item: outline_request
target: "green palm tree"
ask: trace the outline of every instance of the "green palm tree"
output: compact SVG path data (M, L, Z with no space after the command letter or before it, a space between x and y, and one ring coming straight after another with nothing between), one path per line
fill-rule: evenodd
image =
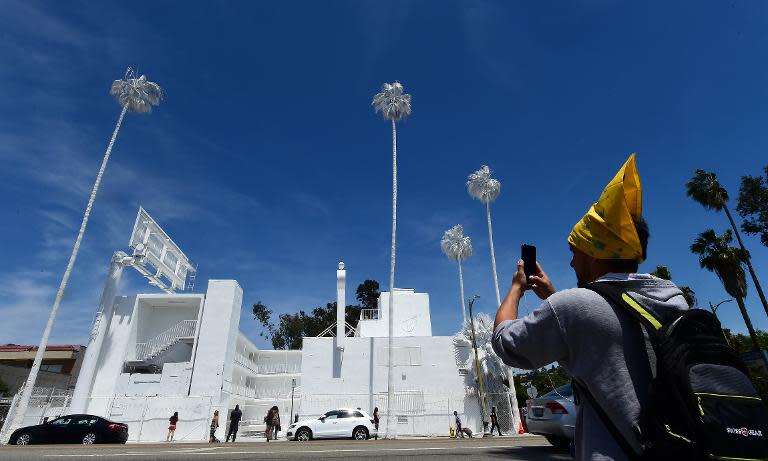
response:
M730 246L733 239L730 229L719 236L711 229L699 234L690 248L691 252L698 255L700 266L716 274L722 283L727 293L736 300L747 327L754 346L768 366L768 362L762 352L753 326L748 314L744 301L747 294L747 287L745 273L742 264L749 260L749 254L744 249Z
M727 203L729 199L727 191L718 181L715 173L705 171L697 168L694 173L694 177L686 183L687 191L687 195L702 205L705 209L719 211L723 210L726 214L741 249L746 256L745 262L749 271L759 297L766 313L768 316L768 303L762 289L751 263L749 255L744 245Z
M393 343L393 314L396 242L397 190L397 139L396 122L408 117L411 113L411 95L404 93L404 88L400 82L396 82L383 84L382 90L373 97L372 104L376 112L381 112L385 120L391 121L392 131L392 160L393 164L392 213L392 230L390 272L390 287L388 311L388 404L386 428L386 438L395 438L395 414L391 405L394 403Z
M15 411L14 426L18 426L26 411L39 370L57 312L67 286L89 219L90 214L114 145L126 112L133 112L144 113L151 112L153 106L159 105L162 95L162 91L159 85L150 81L143 75L137 77L134 71L129 66L123 79L114 80L111 89L111 93L122 108L111 138L104 155L101 166L94 183L84 214L79 231L63 276L61 281L29 375L24 385L22 395Z

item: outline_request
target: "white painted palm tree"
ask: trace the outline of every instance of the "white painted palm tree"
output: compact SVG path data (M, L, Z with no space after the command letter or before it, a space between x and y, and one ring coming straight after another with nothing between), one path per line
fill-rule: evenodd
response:
M372 105L377 113L381 112L385 120L391 121L392 131L392 224L391 256L390 261L390 290L388 312L388 382L387 386L388 398L388 404L386 428L386 438L395 438L395 416L392 406L394 398L393 351L393 317L396 238L397 192L397 136L396 123L410 115L411 111L411 95L405 93L402 84L396 81L383 84L382 91L373 96Z
M14 425L18 426L25 413L29 402L57 312L67 286L74 265L96 196L106 168L115 142L126 112L146 113L151 112L153 106L159 105L162 95L162 91L159 85L150 81L143 75L137 77L134 71L129 66L123 79L114 80L111 89L111 93L122 108L114 130L105 153L88 201L77 237L57 293L31 369L15 412Z
M466 183L469 194L486 205L487 220L494 286L497 303L497 308L501 304L493 238L490 204L496 200L500 193L500 183L497 179L491 178L491 171L487 165L482 165L480 169L469 175ZM516 392L513 380L513 373L511 368L507 368L507 373L510 386L510 396L511 404L514 416L515 424L519 425L520 421L519 410L517 405Z
M455 334L453 340L456 363L467 371L466 380L467 389L473 391L478 396L478 404L483 407L480 412L484 420L488 410L493 406L495 400L499 405L499 415L502 421L509 421L511 425L510 429L515 429L515 419L511 399L498 400L499 394L508 394L508 390L504 385L501 378L506 372L506 367L492 349L493 323L492 319L485 313L481 313L474 316L470 321L474 322L474 326L477 350L477 367L474 363L474 356L472 348L472 326L469 321L464 323L461 330ZM479 378L478 370L482 378L482 382ZM509 419L504 415L509 415Z
M462 263L472 255L472 245L470 237L464 235L462 226L458 224L447 231L446 230L441 240L441 246L442 250L450 260L457 261L459 270L459 277L461 304L463 320L463 324L467 322L464 289Z
M483 374L486 392L493 393L499 393L507 390L500 378L505 374L505 365L492 349L493 321L487 313L480 313L475 316L475 331L480 369ZM454 335L453 340L457 363L464 364L468 372L468 380L474 383L477 379L476 369L472 364L472 332L470 322L465 322L460 330Z
M491 258L492 264L492 272L497 303L497 306L501 304L493 239L491 217L490 204L496 200L500 193L500 183L497 179L491 178L491 173L488 166L482 164L481 168L468 176L467 186L469 194L475 199L479 200L486 205Z

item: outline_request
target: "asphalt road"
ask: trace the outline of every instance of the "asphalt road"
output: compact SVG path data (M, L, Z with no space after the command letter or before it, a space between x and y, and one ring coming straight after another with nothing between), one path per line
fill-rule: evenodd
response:
M269 443L261 442L229 444L143 444L84 446L79 445L13 446L0 446L0 460L60 461L109 459L138 461L149 460L175 461L281 459L292 460L337 459L365 459L369 461L390 459L427 461L450 460L462 461L489 460L572 460L568 454L554 449L540 436L526 436L522 437L473 439L426 439L363 441L343 440L339 441L285 442Z

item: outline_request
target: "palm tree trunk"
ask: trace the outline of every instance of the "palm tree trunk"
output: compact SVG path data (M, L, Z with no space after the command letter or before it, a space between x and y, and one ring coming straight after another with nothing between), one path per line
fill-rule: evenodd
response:
M26 412L41 364L56 315L68 283L74 265L96 196L113 147L127 109L127 104L122 109L106 151L99 171L92 189L77 237L64 274L59 287L45 328L28 377L25 383L23 392L16 411L13 423L15 427L19 427Z
M516 431L519 426L521 421L519 412L518 401L516 395L516 391L514 383L514 375L511 367L506 367L507 371L507 376L509 384L509 394L508 394L513 415L513 423L512 432ZM492 231L492 226L490 208L490 202L487 202L487 220L489 235L490 249L495 292L497 301L497 309L501 304L498 279Z
M397 187L397 147L396 122L392 119L392 147L393 151L392 164L393 168L392 197L392 234L391 249L390 272L390 290L388 312L388 352L387 413L386 436L387 440L396 438L395 430L394 387L393 360L393 329L394 286L395 268L396 240Z
M754 284L767 316L768 314L768 303L762 289L751 263L751 256L746 259L746 263ZM724 205L724 209L736 236L741 249L746 252L746 249L741 238L740 233L735 223L728 207L725 203Z
M763 353L762 348L761 348L755 331L750 318L746 309L743 298L737 297L736 300L737 302L744 320L747 326L748 331L754 347L759 354L765 365L768 369L768 360Z
M464 293L463 274L461 261L460 257L458 260L459 274L460 290L461 302L463 321L463 325L466 324L466 316L465 297Z
M491 218L490 207L490 202L486 202L487 210L487 219L489 235L490 249L492 264L492 268L494 283L495 292L497 301L497 308L501 305L499 287L496 264L495 253L493 241Z

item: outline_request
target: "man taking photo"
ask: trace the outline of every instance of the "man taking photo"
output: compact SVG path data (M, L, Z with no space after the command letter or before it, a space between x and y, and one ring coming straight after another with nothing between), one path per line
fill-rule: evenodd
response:
M637 273L639 263L645 260L649 232L642 215L642 193L635 158L632 154L603 192L600 198L574 227L568 238L572 259L570 264L577 276L578 288L557 291L539 263L536 274L526 278L523 261L519 260L512 285L497 312L492 347L506 364L517 368L534 369L557 361L586 389L600 408L596 409L588 400L582 398L578 409L575 440L577 460L625 460L626 444L637 454L641 451L638 429L641 406L647 401L649 384L652 378L644 335L640 325L626 314L623 309L586 286L594 282L618 285L644 306L652 306L655 313L677 315L689 308L681 292L672 282ZM523 319L518 319L518 303L528 288L545 302ZM614 427L607 427L600 415L600 410ZM613 432L618 430L625 442L618 441Z

